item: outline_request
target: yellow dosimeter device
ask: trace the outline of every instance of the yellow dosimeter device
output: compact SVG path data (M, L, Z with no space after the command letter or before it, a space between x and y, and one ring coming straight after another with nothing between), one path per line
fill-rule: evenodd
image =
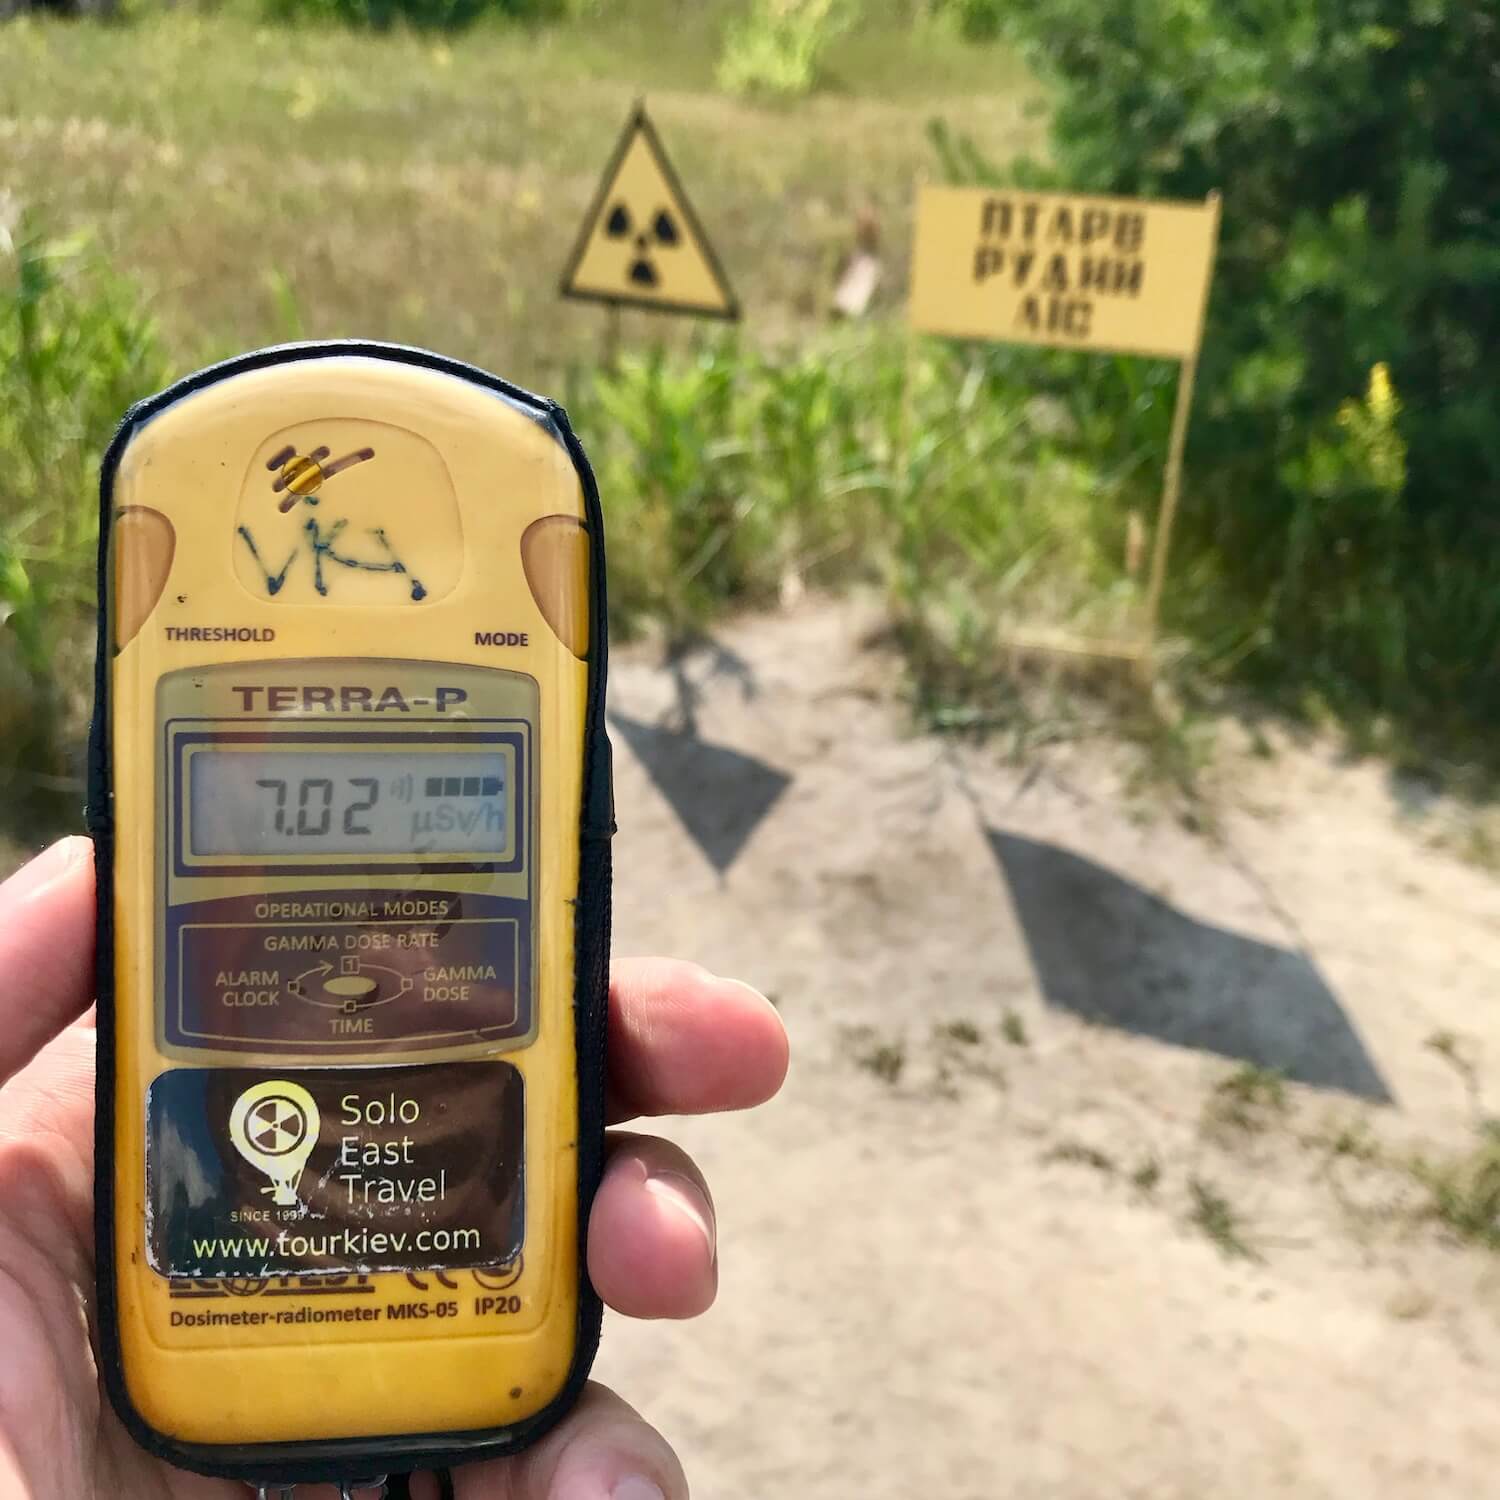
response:
M181 1467L264 1486L357 1481L516 1450L566 1411L584 1381L597 1342L600 1309L583 1268L583 1229L601 1163L612 811L606 730L603 530L593 476L560 408L472 368L417 350L350 342L267 349L200 372L130 411L102 466L99 651L89 795L99 874L98 1276L106 1383L136 1440Z

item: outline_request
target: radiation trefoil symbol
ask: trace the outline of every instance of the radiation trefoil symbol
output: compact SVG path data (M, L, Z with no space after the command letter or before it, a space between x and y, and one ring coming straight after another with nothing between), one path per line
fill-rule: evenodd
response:
M232 1107L229 1121L230 1137L236 1149L251 1166L268 1177L270 1183L260 1191L272 1194L276 1206L297 1207L296 1185L319 1135L320 1118L316 1102L307 1090L294 1082L276 1079L259 1082L242 1091Z
M628 122L587 213L560 282L560 295L609 305L733 320L740 315L737 302L690 201L642 107L638 106Z
M650 252L657 247L675 248L682 240L675 220L667 209L659 207L645 229L640 229L634 223L628 207L623 201L617 201L606 219L605 232L611 239L623 239L634 235L635 254L628 269L629 280L638 285L654 288L660 284L660 274Z

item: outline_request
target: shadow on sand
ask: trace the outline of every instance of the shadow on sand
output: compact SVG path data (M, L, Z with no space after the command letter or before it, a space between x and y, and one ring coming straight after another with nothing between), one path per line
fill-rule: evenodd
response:
M701 740L693 723L686 728L645 723L616 712L609 715L611 728L624 740L701 851L721 876L730 868L748 840L789 785L790 776L746 754Z
M1338 1090L1386 1104L1393 1098L1336 996L1304 955L1195 920L1126 879L1058 846L988 829L986 834L1008 885L1046 1002L1086 1018L1173 1044L1209 1051L1279 1071L1290 1080Z
M698 731L697 712L709 687L728 687L748 703L757 697L758 687L753 669L742 657L711 637L696 637L672 649L664 664L671 678L677 702L662 722L647 723L612 710L608 723L624 741L721 878L791 782L792 778L755 757L702 740Z

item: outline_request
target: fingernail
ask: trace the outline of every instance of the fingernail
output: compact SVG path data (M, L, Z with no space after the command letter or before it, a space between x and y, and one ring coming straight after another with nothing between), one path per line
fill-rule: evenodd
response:
M664 1491L654 1482L641 1476L629 1476L618 1481L612 1489L610 1500L665 1500Z
M723 977L721 981L743 989L768 1006L775 1010L773 1002L762 992L746 981L736 978Z
M27 895L44 887L66 872L88 852L92 850L92 842L84 836L70 836L57 841L18 870L3 883L8 895L15 896Z
M648 1191L691 1220L703 1236L712 1261L716 1254L716 1233L713 1213L701 1189L684 1174L669 1170L661 1170L649 1174L645 1185Z

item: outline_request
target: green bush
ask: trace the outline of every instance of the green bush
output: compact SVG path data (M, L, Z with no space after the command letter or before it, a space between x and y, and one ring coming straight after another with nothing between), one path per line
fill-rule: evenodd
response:
M670 364L659 351L645 357L628 357L568 400L609 501L611 601L615 625L629 633L649 618L661 618L673 634L690 633L724 602L754 596L761 581L757 545L769 539L755 535L757 516L739 497L744 451L737 441L741 400L733 346L726 343L683 365Z
M688 358L671 361L659 353L623 359L617 368L580 383L568 400L609 502L612 611L616 627L630 633L657 620L673 635L690 635L724 608L773 602L789 577L827 573L827 563L848 548L843 531L850 497L871 487L870 428L860 386L846 378L852 360L842 348L780 359L757 352L732 337L712 341Z
M300 20L382 30L399 24L422 30L458 30L488 16L524 20L558 20L578 10L579 0L264 0L268 14L275 20Z
M1127 496L1136 486L1132 445L1165 429L1171 389L1156 371L1126 360L1096 364L1091 374L1110 399L1073 396L1089 420L1088 439L1105 464L1080 460L1077 420L1061 400L1039 409L1033 387L1017 379L1007 351L961 351L933 343L911 360L905 340L893 333L849 328L791 354L760 352L731 338L712 342L687 359L626 358L615 371L577 382L567 404L598 474L609 524L612 624L627 634L654 620L678 637L692 635L726 607L761 605L808 587L864 582L879 588L908 657L917 704L925 718L950 724L987 716L1006 627L1040 621L1107 635L1129 630L1140 592L1126 565ZM1093 413L1120 404L1114 384L1132 385L1141 411L1127 431L1109 428Z
M992 41L1001 34L1010 0L932 0L931 11L940 18L951 22L965 40L976 42Z
M752 0L746 14L730 23L717 73L718 85L730 93L798 97L810 92L818 81L820 62L827 48L859 19L859 0Z
M79 239L49 242L24 225L14 240L0 238L0 644L0 787L19 782L27 794L23 801L39 806L38 791L67 789L75 806L78 793L68 788L59 732L65 716L87 692L97 524L98 464L118 420L130 404L164 383L166 372L152 323L131 286L108 271Z
M1055 86L1052 165L1021 167L1020 180L1080 190L1181 198L1225 195L1221 249L1203 356L1182 521L1185 565L1217 576L1219 597L1200 615L1205 590L1167 599L1177 624L1209 638L1261 683L1316 696L1357 719L1387 716L1472 743L1500 723L1500 191L1500 12L1479 0L1344 0L1333 6L1266 0L1009 0L1010 26L1034 68ZM945 142L955 176L992 176L972 149Z

